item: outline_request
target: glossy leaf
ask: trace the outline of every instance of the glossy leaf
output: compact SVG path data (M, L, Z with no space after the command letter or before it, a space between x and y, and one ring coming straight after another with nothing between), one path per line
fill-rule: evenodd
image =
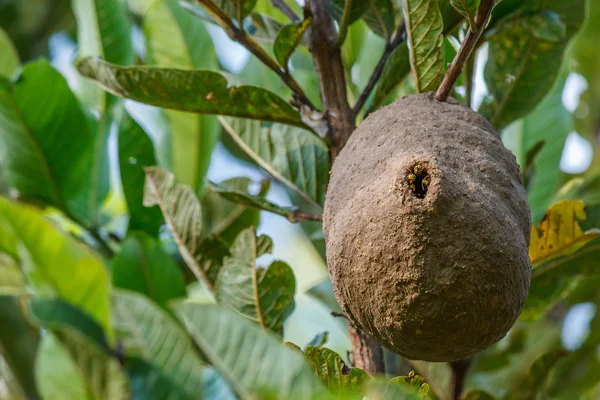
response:
M546 0L541 12L533 15L525 14L517 14L500 24L490 39L489 58L485 68L485 79L490 92L493 97L493 103L482 108L483 113L497 130L502 129L511 122L526 115L535 108L552 87L559 71L556 67L556 60L561 60L569 39L584 19L583 1L571 5L568 9L563 5L554 5L550 0Z
M141 127L128 113L124 112L120 118L118 130L118 147L119 167L123 191L127 205L130 218L128 227L129 231L142 230L153 236L157 236L162 222L162 216L158 207L146 208L143 204L145 175L144 168L157 165L153 143Z
M144 17L143 29L145 33L148 63L162 67L190 69L218 69L218 63L212 42L204 24L189 13L175 1L156 0L152 3ZM214 116L194 114L172 110L164 110L170 133L170 163L172 170L180 182L188 185L197 190L202 184L210 162L211 154L218 139L220 131L219 124Z
M15 72L20 64L20 59L16 49L13 44L8 35L1 27L0 30L0 53L4 54L0 60L0 76L5 76L3 77L10 78Z
M275 40L274 49L275 56L278 62L284 69L288 70L288 63L290 58L302 39L303 35L309 27L312 21L312 18L307 18L301 22L284 26L279 32Z
M133 67L123 67L94 58L86 58L77 65L80 73L94 81L106 90L116 95L159 107L205 114L216 114L286 123L302 127L300 116L289 104L271 92L257 87L249 86L232 87L220 73L204 70L189 70L143 66Z
M266 211L280 215L286 218L292 222L295 222L294 217L294 208L279 206L262 197L252 195L246 192L239 190L220 184L211 183L210 188L222 197L231 201L248 207Z
M184 279L180 268L170 255L163 249L158 241L141 232L136 232L129 235L121 247L120 251L112 261L112 279L115 287L131 290L145 295L166 309L168 302L176 298L185 297L187 293Z
M322 209L328 180L329 164L329 156L327 147L322 140L305 130L279 124L264 126L258 121L218 118L225 130L241 149L272 176L292 191L319 209Z
M322 347L307 346L305 350L305 354L310 364L314 370L314 374L326 385L333 394L338 395L344 395L348 398L356 398L360 399L363 397L362 392L363 386L367 383L370 378L366 372L358 368L351 368L347 366L339 355L332 350Z
M0 197L0 251L9 255L19 262L31 288L35 293L41 296L55 297L65 300L78 307L88 314L106 330L109 330L109 284L106 269L98 256L66 234L57 230L54 226L40 215L38 211L31 207L14 204Z
M226 258L220 271L215 286L215 295L218 303L229 307L264 328L279 334L283 334L283 323L294 309L295 279L291 268L285 263L281 261L275 261L266 268L259 269L256 265L257 253L257 243L255 231L251 228L243 232L237 237L230 250L232 255Z
M86 168L91 154L94 136L90 122L84 114L76 98L69 88L65 79L43 59L26 65L16 82L4 84L0 81L0 158L6 183L17 190L22 198L54 206L69 213L77 197L85 182Z
M266 332L260 327L228 310L222 309L216 306L190 303L176 305L175 311L200 349L206 356L211 364L215 366L240 397L245 398L253 391L266 390L276 398L311 399L326 392L306 363L302 354L282 346L279 338Z
M166 312L142 295L128 291L119 290L113 295L114 315L114 323L118 338L123 342L123 346L128 357L140 358L153 367L163 376L174 384L181 392L190 397L197 398L202 391L202 375L203 365L190 338L177 322Z
M443 22L437 0L401 0L407 35L407 41L411 66L415 81L416 88L418 93L436 90L441 81L444 65L442 49L443 41Z
M368 7L363 16L363 19L375 34L386 39L390 38L395 33L395 9L392 0L361 0L368 3Z
M586 219L585 205L583 202L574 200L565 200L551 206L547 212L544 218L537 227L532 227L531 234L531 240L529 248L529 254L534 270L537 264L552 258L573 253L592 240L600 236L600 230L586 233L580 227L579 222Z
M26 288L23 275L17 263L9 256L0 252L0 296L9 295L16 295L26 293Z

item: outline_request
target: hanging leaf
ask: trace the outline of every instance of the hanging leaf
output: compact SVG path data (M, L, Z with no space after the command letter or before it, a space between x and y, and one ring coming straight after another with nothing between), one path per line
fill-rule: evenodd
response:
M36 295L60 298L80 308L88 314L106 330L110 332L109 315L109 285L107 272L100 259L86 246L82 245L66 234L58 230L44 218L32 207L14 204L0 197L0 250L10 256L19 263L27 278L28 285Z
M209 183L212 190L223 198L242 205L252 208L266 211L280 215L286 218L291 222L297 222L294 215L295 208L283 207L277 205L262 197L254 196L246 192L234 189L221 184Z
M201 69L218 70L218 63L214 47L204 23L199 21L175 1L154 0L144 16L143 30L145 34L147 53L147 63L166 68ZM211 160L211 155L219 137L220 125L214 116L194 114L173 110L164 110L170 136L170 166L178 181L198 190L202 185Z
M363 16L363 19L375 34L384 38L385 39L389 39L394 34L395 28L395 9L392 0L360 0L359 2L364 2L368 3L368 7Z
M187 293L184 279L181 270L170 254L164 251L159 242L140 231L129 235L121 247L120 251L112 261L112 279L115 287L131 290L145 295L166 309L170 300L185 297Z
M262 327L281 335L283 331L283 323L294 309L295 279L291 268L285 263L281 261L275 261L266 268L257 269L256 265L257 253L257 243L255 231L251 228L243 232L237 237L230 250L232 255L226 258L219 273L215 287L215 296L219 304L226 305Z
M443 22L437 0L402 0L402 5L407 35L407 41L411 66L415 81L416 88L418 93L436 90L441 81L444 65L442 49L443 41Z
M450 2L455 9L468 20L472 31L475 26L475 17L479 8L480 2L482 0L450 0Z
M570 254L575 252L594 239L600 236L600 231L594 231L584 234L578 222L586 220L585 205L583 202L575 200L565 200L551 206L537 228L532 227L531 234L531 240L529 248L529 255L534 269L542 262L548 259Z
M173 383L183 393L192 398L197 398L199 393L202 393L202 377L203 365L190 338L169 314L140 294L123 290L118 290L113 294L114 323L117 336L122 342L127 356L140 358L157 370L160 374Z
M265 390L275 398L312 399L325 394L326 390L314 376L311 370L307 365L302 354L281 345L280 338L266 332L260 327L228 310L212 305L204 305L192 302L175 305L175 311L200 349L230 384L239 397L247 398L251 392Z
M358 368L349 368L338 354L329 349L321 347L307 346L305 350L305 354L310 364L314 370L314 374L326 385L333 394L340 396L344 395L348 398L352 398L363 399L363 394L362 389L365 384L370 378L366 372Z
M16 49L10 39L7 33L0 27L0 53L3 54L2 58L0 60L0 77L2 76L10 79L20 65L20 59Z
M248 120L218 118L225 130L242 150L275 179L318 209L322 211L328 181L329 163L329 156L327 147L323 141L308 131L279 124L264 126L261 122Z
M157 236L162 222L162 216L158 207L146 208L143 204L145 175L144 168L157 165L153 143L144 131L128 113L124 112L120 118L118 130L118 147L119 167L122 186L130 217L128 231L143 230L153 236Z
M290 58L302 39L303 35L309 27L313 19L309 17L301 22L284 26L279 32L275 40L274 49L275 56L280 65L286 70L288 69L288 63Z
M23 275L17 263L10 257L0 251L0 296L11 295L16 295L26 293L26 288Z
M78 63L79 72L94 81L106 90L116 95L159 107L205 114L217 114L279 122L302 127L304 126L298 113L282 99L269 91L254 86L229 86L227 81L220 73L204 70L188 70L142 66L134 67L122 67L93 58L87 58Z
M20 197L56 207L70 214L74 202L85 183L87 165L90 159L94 138L91 124L84 114L76 98L69 88L65 79L44 60L26 64L16 82L0 82L0 156L5 182L19 192Z
M561 60L569 39L574 33L573 27L581 26L584 16L584 4L572 4L569 11L559 12L559 7L564 11L564 5L556 7L547 0L538 14L517 14L500 24L489 41L489 58L485 68L485 79L494 103L482 107L481 111L498 131L513 121L526 115L535 108L551 88L559 72L556 66L556 60Z

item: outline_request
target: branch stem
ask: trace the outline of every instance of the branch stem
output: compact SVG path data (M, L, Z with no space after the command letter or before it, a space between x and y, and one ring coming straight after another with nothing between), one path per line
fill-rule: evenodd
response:
M230 38L244 46L247 50L255 56L270 69L275 72L294 93L300 102L307 106L312 110L316 109L305 94L303 90L296 80L285 70L246 32L235 24L219 6L215 4L213 0L196 0L206 11L222 27Z
M387 43L383 54L378 63L365 88L359 97L353 109L354 115L357 115L360 111L377 83L381 77L385 66L390 56L397 47L406 40L406 28L403 21L398 28L394 37L393 37L392 41Z
M352 350L354 363L354 367L360 368L370 375L381 374L385 374L385 367L383 349L373 338L357 328L350 322L349 325L350 338L352 343Z
M272 5L276 8L280 10L283 14L293 22L297 22L301 20L300 19L294 12L289 5L282 0L271 0Z
M471 359L464 359L466 360L461 360L450 363L452 371L451 391L453 400L457 400L460 398L463 391L467 371L471 363Z
M312 214L307 212L298 211L294 211L292 215L292 221L295 222L300 221L298 220L315 221L322 222L323 219L321 215Z
M460 75L465 64L470 57L478 42L491 16L495 1L493 0L482 0L481 4L476 15L475 20L477 31L469 30L457 54L449 68L447 73L435 96L438 101L445 102L448 98L456 82Z

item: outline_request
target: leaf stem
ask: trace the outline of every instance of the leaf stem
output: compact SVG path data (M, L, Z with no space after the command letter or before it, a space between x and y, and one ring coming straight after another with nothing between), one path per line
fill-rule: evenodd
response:
M482 0L475 19L475 23L477 27L477 33L470 29L469 30L457 54L449 68L447 73L435 96L438 101L445 102L448 98L453 87L456 81L460 75L465 64L470 57L484 31L491 16L495 1L493 0Z
M467 16L468 21L471 31L476 32L477 32L477 26L476 26L474 18L467 4L467 0L461 0L464 9Z
M353 0L346 0L342 20L340 23L338 36L335 45L336 48L341 48L346 38L348 30L350 23L351 11Z
M310 101L297 81L286 71L256 42L242 29L237 27L234 22L230 19L220 7L215 4L213 0L196 0L217 22L225 31L230 38L244 46L247 50L255 56L264 64L278 75L289 88L293 91L300 102L307 106L312 110L316 110L314 106Z
M377 83L381 77L385 66L390 56L397 47L406 40L406 28L403 21L398 28L392 40L387 43L384 51L378 63L365 88L359 97L353 109L354 115L357 115L360 111Z
M282 0L271 0L272 5L278 9L284 14L293 22L299 22L300 18L296 15L289 5Z

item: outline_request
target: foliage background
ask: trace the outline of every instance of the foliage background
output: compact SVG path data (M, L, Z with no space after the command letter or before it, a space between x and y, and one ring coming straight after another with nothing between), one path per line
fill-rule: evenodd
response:
M98 283L111 279L114 286L147 294L156 304L120 291L112 311L161 306L177 315L190 332L195 318L167 308L168 301L185 295L197 302L208 302L211 296L197 283L184 284L181 275L164 271L188 271L161 219L159 211L141 206L140 188L145 178L140 166L161 165L202 198L204 232L218 232L230 246L238 234L251 225L274 239L273 251L258 258L259 266L269 266L273 260L287 261L295 277L295 309L285 323L283 339L303 348L321 332L329 332L326 346L346 358L349 345L345 324L328 313L337 308L329 288L319 224L311 221L293 225L283 216L250 210L223 199L206 179L246 192L266 194L271 203L318 213L323 193L292 177L294 191L274 179L242 150L228 130L257 137L273 133L286 153L291 145L278 124L260 124L156 108L127 100L124 104L81 76L74 67L75 61L91 55L119 65L149 64L166 67L221 70L231 83L264 87L286 100L291 94L276 75L238 45L231 42L220 28L195 17L176 2L165 0L83 1L8 0L0 3L0 72L3 97L11 91L31 129L44 127L39 136L44 159L55 169L54 185L38 169L41 161L8 138L17 136L5 96L2 103L0 164L5 174L0 186L3 196L15 195L14 181L21 197L47 209L42 212L60 226L60 230L44 225L37 212L2 200L0 263L7 284L3 285L1 310L3 331L2 396L12 398L41 394L45 398L114 398L128 390L144 398L144 389L167 384L148 372L157 366L155 357L132 361L126 372L120 371L115 360L92 346L88 349L57 315L75 315L74 304L103 327L105 338L89 333L101 350L132 327L118 325L128 317L109 322L108 288ZM600 7L595 1L560 6L556 1L525 1L522 12L514 18L515 1L505 0L497 8L474 69L473 105L500 127L505 144L514 152L526 175L534 222L539 222L550 205L564 199L579 199L587 205L587 219L581 223L584 232L599 227L600 107L600 58L598 51ZM571 270L542 283L540 306L532 307L507 338L475 359L467 379L467 389L482 389L497 397L531 398L541 393L552 398L599 398L600 336L596 271L600 258L594 237L580 260L562 263ZM350 26L343 51L351 104L358 98L386 46L381 30L365 17ZM170 377L166 380L185 394L196 390L223 396L257 389L237 376L229 377L229 387L216 377L223 370L200 366L205 381ZM390 376L406 375L414 368L431 385L430 396L447 394L450 371L446 364L408 363L392 354L386 354ZM286 18L267 1L258 0L253 10L264 17L246 18L247 29L268 49ZM415 90L415 80L393 81L401 58L393 53L389 72L366 103L369 109ZM291 59L292 73L317 107L321 107L317 80L307 48L301 43ZM445 62L451 61L466 26L462 23L443 43ZM68 232L104 254L104 262L82 250L73 250L72 239L56 232ZM23 307L34 321L55 334L42 337L37 353L32 351L39 338L20 311ZM144 267L162 286L158 292L138 281ZM586 23L569 26L570 17L587 8ZM86 297L72 287L87 287L107 291ZM14 50L25 67L20 76L9 56ZM535 13L536 6L556 11L562 21L556 25L553 15ZM466 91L464 77L453 94L464 101ZM23 290L17 267L26 272L29 288ZM322 145L306 134L304 140L323 153ZM307 167L307 155L286 160ZM47 233L49 242L35 243L41 231ZM381 26L395 27L400 19L399 15ZM322 184L326 181L316 172L309 180ZM58 118L51 108L72 110ZM277 170L277 160L267 158L267 166ZM287 390L270 381L267 390ZM47 273L64 283L49 284ZM208 321L213 310L205 307L202 314ZM113 268L111 278L105 273L103 263ZM168 360L159 362L163 371L171 367ZM54 303L46 298L58 298L72 304ZM7 243L17 236L21 247ZM154 261L135 269L144 258ZM105 380L94 378L99 367ZM497 111L504 98L509 106ZM15 90L9 80L18 76ZM52 67L39 57L49 57Z

